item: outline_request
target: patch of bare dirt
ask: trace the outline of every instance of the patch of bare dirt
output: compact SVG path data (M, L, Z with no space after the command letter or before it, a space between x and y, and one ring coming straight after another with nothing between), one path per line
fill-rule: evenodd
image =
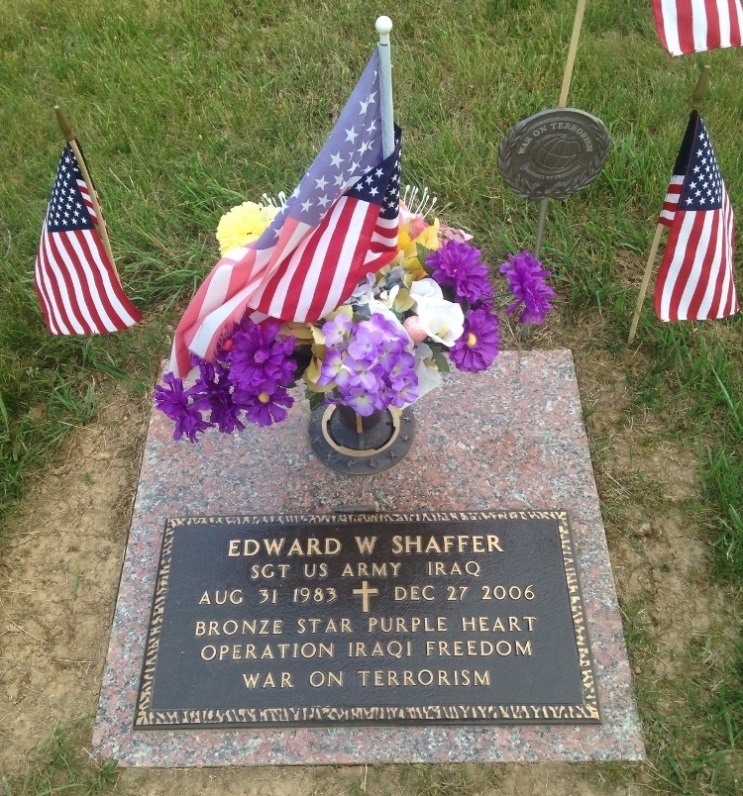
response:
M48 472L43 473L11 526L12 542L6 547L0 573L0 772L22 772L28 754L48 737L52 723L95 714L150 405L146 397L134 400L120 387L94 423L72 432ZM688 663L688 648L694 641L716 635L724 642L734 624L717 590L710 585L708 538L703 516L691 509L699 497L697 451L691 440L667 434L675 419L636 403L635 375L647 366L631 350L612 355L597 343L603 334L600 316L581 319L580 332L558 322L550 332L535 332L533 345L573 347L619 597L627 615L639 621L651 638L648 654L635 661L636 676L658 682L675 678ZM157 796L175 793L231 796L308 794L445 792L405 775L417 767L283 768L176 770L124 770L120 782L123 793ZM647 767L629 767L610 765L541 764L476 767L480 773L469 784L449 782L447 794L497 793L506 796L617 794L640 793L647 776Z
M652 364L631 351L613 357L595 350L589 357L578 355L579 382L610 550L612 566L628 634L638 634L633 672L655 691L660 705L669 709L679 696L667 687L675 680L686 678L694 667L716 666L732 648L738 625L722 589L711 584L710 531L700 505L699 440L690 432L684 414L688 408L660 397L657 410L646 408L637 388L632 386ZM693 646L710 644L708 655L690 655Z
M53 468L41 475L18 517L11 524L11 541L4 554L0 584L0 770L8 771L21 764L28 753L48 736L53 723L94 714L113 613L149 408L143 400L133 407L128 397L119 389L94 423L73 431L57 455Z

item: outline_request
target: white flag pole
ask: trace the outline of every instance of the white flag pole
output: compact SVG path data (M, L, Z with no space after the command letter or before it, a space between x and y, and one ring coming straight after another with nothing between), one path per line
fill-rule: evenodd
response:
M375 27L379 37L378 49L379 57L379 78L381 113L382 131L382 153L384 158L389 157L394 151L395 143L392 86L390 33L393 26L390 18L386 16L381 16L376 20Z

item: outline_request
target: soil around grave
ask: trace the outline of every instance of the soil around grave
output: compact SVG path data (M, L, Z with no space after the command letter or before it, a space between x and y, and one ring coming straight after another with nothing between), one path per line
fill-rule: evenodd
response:
M48 737L55 722L66 723L95 715L150 408L148 396L134 398L117 384L95 421L70 433L49 469L39 474L19 513L9 523L10 540L0 564L0 776L23 771L29 754ZM538 348L568 347L573 350L620 605L654 638L654 654L635 662L635 676L652 685L675 680L688 662L688 646L713 636L718 641L715 654L724 655L736 627L720 592L710 584L708 533L703 516L688 509L699 500L698 455L694 442L667 436L675 420L638 406L632 376L646 366L638 352L607 353L600 345L600 318L581 319L580 335L556 322L549 332L537 332L530 344ZM284 767L244 769L122 770L119 787L124 794L220 794L346 794L365 786L373 793L411 793L410 770L388 765L367 771L359 767ZM441 775L457 793L540 794L568 793L578 795L628 793L609 766L564 764L510 765L442 767ZM648 776L647 765L635 765L629 775L639 786ZM462 768L467 768L467 791L458 779Z

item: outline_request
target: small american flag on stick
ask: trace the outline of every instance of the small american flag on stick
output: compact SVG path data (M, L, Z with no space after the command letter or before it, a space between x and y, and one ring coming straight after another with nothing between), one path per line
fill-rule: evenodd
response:
M739 311L733 275L734 249L734 216L711 142L698 111L694 110L691 114L658 223L671 227L669 237L656 281L655 306L657 316L663 321L723 318Z
M118 331L133 325L141 319L141 315L124 293L112 259L99 231L104 223L94 197L93 188L86 180L80 165L82 156L75 142L68 142L62 154L43 226L35 268L35 285L49 332L56 335L85 335Z
M653 8L657 31L663 47L673 56L724 48L741 46L743 41L741 32L743 28L743 3L739 0L653 0Z
M279 214L257 241L226 254L213 268L185 311L175 333L170 368L177 375L184 376L191 370L191 352L209 360L222 336L248 312L255 321L270 317L281 320L316 321L344 302L367 273L376 272L390 262L397 254L400 166L399 130L393 153L383 156L379 53L375 51L322 149Z

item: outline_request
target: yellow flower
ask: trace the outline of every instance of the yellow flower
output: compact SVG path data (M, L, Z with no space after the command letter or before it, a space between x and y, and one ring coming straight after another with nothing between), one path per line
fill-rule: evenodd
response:
M310 391L324 393L331 391L335 386L334 382L324 386L317 385L317 381L320 376L322 364L326 350L324 346L320 346L312 345L312 358L302 377L306 386Z
M441 247L439 239L440 223L437 218L432 225L425 224L418 217L414 217L406 224L401 225L398 235L399 264L406 270L404 281L407 287L414 281L424 278L426 274L418 257L418 244L429 250L434 251Z
M439 238L440 228L440 223L437 217L432 224L423 229L413 242L419 244L432 251L439 249L441 245Z
M254 241L264 232L278 212L279 208L271 205L265 206L250 202L245 202L229 210L220 220L216 234L220 247L221 255Z
M294 336L298 345L309 344L313 339L313 328L311 324L303 322L299 322L289 321L282 324L280 328L280 336L283 337Z
M335 387L334 383L324 386L317 385L317 381L321 374L321 369L326 353L326 347L324 344L324 336L318 328L313 326L314 341L311 346L311 360L302 377L307 388L314 392L319 392L323 393L331 390Z

